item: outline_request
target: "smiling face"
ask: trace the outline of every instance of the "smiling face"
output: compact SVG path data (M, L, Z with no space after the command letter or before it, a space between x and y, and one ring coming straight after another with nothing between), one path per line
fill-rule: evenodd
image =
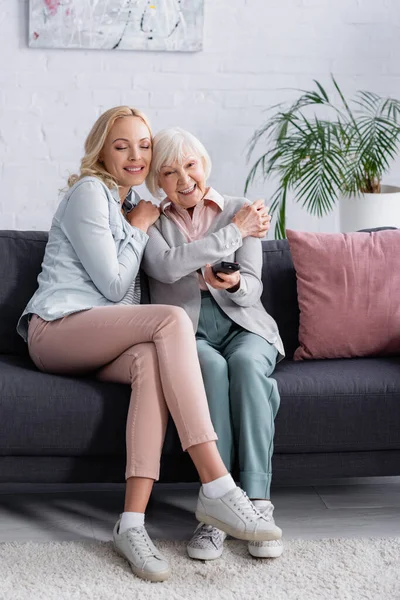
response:
M183 161L175 161L168 165L163 165L160 170L158 182L160 186L168 197L171 202L183 208L188 209L194 207L201 201L207 191L206 180L203 162L200 157L193 155L183 157Z
M105 169L113 176L119 186L121 200L124 199L132 186L137 186L143 183L149 171L152 155L151 133L145 124L139 117L131 116L127 116L117 119L108 134L99 158L103 161Z

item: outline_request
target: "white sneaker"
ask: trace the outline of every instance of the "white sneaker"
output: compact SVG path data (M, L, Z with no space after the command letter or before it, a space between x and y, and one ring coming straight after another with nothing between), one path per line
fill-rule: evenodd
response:
M187 552L190 558L201 560L213 560L218 558L222 555L224 542L226 538L226 534L221 530L209 525L200 522L187 546Z
M274 521L271 521L266 518L257 510L243 490L238 487L236 487L220 498L216 499L207 498L204 494L202 488L200 488L196 512L196 518L201 522L215 527L236 538L251 541L264 541L280 539L282 534L281 529L275 525Z
M148 535L144 526L131 528L120 534L119 529L120 520L115 525L113 533L114 547L117 552L128 561L134 574L143 579L155 582L160 582L166 580L170 574L169 566L167 561L156 548Z
M250 541L248 544L248 550L250 554L254 557L261 558L276 558L280 556L283 552L283 543L279 538L278 540L264 541ZM264 509L260 511L266 519L273 523L275 523L273 516L274 506L270 501Z

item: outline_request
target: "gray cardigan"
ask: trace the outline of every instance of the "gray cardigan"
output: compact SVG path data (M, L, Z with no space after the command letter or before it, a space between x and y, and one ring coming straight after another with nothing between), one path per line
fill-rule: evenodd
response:
M233 293L208 287L210 292L217 303L230 318L246 330L261 336L276 347L280 355L284 357L284 350L276 322L265 310L260 299L262 291L261 271L262 267L262 248L260 238L246 237L243 241L239 229L231 222L234 215L247 199L224 196L224 208L216 217L204 238L188 243L184 235L172 220L162 213L159 219L148 231L149 238L141 265L149 277L150 297L152 303L180 306L185 309L193 323L194 331L197 332L201 302L201 297L197 269L203 272L207 263L214 264L222 260L239 262L241 266L241 277L244 282L244 288Z

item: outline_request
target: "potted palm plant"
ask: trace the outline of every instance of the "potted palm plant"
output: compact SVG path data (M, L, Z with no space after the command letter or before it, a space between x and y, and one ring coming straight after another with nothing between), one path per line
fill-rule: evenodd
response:
M271 108L272 114L263 126L256 131L249 143L248 161L258 145L263 143L266 150L254 163L246 179L245 194L259 172L266 179L272 177L277 178L277 187L272 197L270 212L277 215L275 234L277 238L285 237L287 199L291 192L309 213L319 216L329 213L339 201L341 231L353 231L365 228L390 225L400 227L400 188L381 185L382 177L389 169L399 150L400 134L400 101L390 98L383 98L371 92L359 91L351 102L347 102L336 80L332 75L334 91L338 99L337 104L332 101L320 83L315 81L315 90L302 91L300 97L288 107L281 104ZM316 108L323 116L316 116Z

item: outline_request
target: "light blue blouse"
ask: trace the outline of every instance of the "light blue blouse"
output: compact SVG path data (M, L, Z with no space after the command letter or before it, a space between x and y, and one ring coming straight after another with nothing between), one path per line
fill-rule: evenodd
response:
M122 301L130 288L138 273L144 250L148 240L148 235L133 226L123 217L117 188L111 190L97 177L84 177L68 190L60 203L53 219L42 265L42 270L38 277L38 288L25 309L17 325L17 331L27 341L29 315L36 314L46 321L53 321L72 313L100 306L114 305ZM132 188L125 203L131 207L140 199Z

